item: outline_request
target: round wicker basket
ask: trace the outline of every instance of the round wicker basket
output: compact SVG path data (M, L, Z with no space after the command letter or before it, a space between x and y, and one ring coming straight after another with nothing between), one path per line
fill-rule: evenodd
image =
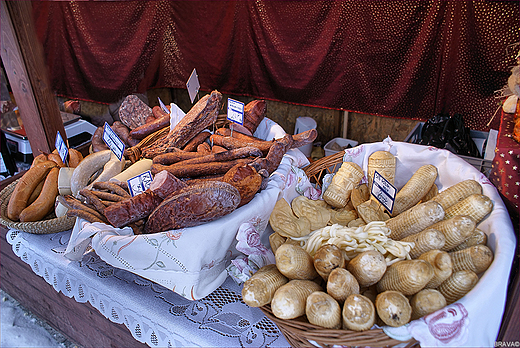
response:
M168 134L170 128L171 127L167 126L149 135L142 140L136 145L132 147L125 149L125 154L124 152L125 157L129 159L133 164L141 158L141 153L142 149L160 139Z
M357 347L390 347L398 345L409 347L419 346L419 344L415 339L405 342L391 338L381 329L374 329L361 332L343 329L328 329L309 323L304 317L288 320L278 318L274 316L269 305L266 305L260 308L265 315L275 323L292 347L314 347L318 345L322 347L340 346ZM327 174L334 173L341 165L343 161L344 150L340 152L318 159L303 169L312 183L321 186L322 179Z
M35 222L17 222L10 220L7 216L7 208L10 197L19 179L6 186L0 193L1 208L0 215L0 224L12 229L35 234L47 234L65 231L71 229L74 225L76 218L64 216L59 218L55 216L54 211L43 220Z

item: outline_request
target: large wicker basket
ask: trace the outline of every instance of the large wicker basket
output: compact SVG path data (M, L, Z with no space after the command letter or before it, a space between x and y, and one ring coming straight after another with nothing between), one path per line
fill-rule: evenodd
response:
M12 193L19 179L6 186L0 193L1 208L0 215L0 224L13 229L34 234L47 234L65 231L71 229L74 225L76 218L67 216L57 217L52 213L43 220L35 222L18 222L10 220L7 216L7 207Z
M343 329L327 329L310 323L304 318L291 319L291 320L280 319L274 316L269 305L261 307L262 312L277 325L280 330L292 347L314 347L318 345L322 347L342 346L355 347L390 347L398 345L409 347L416 346L420 346L415 339L405 342L391 338L381 329L375 329L359 332ZM304 170L311 182L315 183L317 186L321 186L322 179L326 174L333 173L340 167L343 161L344 150L322 158L305 167Z

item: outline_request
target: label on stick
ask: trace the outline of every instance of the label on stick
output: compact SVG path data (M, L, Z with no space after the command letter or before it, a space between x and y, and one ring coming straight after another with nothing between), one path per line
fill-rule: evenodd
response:
M59 131L58 131L56 136L55 143L55 147L61 159L64 164L68 165L67 160L68 152L69 152L68 148L63 139Z
M128 185L131 196L133 197L147 190L150 186L153 179L152 175L150 171L146 171L138 175L127 180Z
M170 111L171 109L170 116L170 129L174 129L176 125L180 122L185 115L185 113L174 103L170 103Z
M116 156L120 161L122 160L125 148L125 144L124 143L113 130L107 122L105 122L104 127L103 136L103 140L110 149Z
M192 104L194 100L199 91L200 85L196 71L196 69L194 68L186 84L190 98Z
M161 97L158 97L158 101L161 108L166 114L170 114L170 111L162 101L160 98Z
M244 103L233 99L228 98L227 117L227 119L232 121L241 125L243 125L244 113Z
M395 198L397 191L395 187L385 178L376 171L374 173L373 183L371 189L371 193L384 207L391 215L393 209Z

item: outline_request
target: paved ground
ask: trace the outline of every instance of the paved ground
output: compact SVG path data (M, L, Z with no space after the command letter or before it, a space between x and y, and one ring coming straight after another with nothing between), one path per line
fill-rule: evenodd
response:
M15 347L19 348L40 347L50 348L54 347L59 348L78 348L78 346L52 327L23 307L14 299L4 291L0 289L1 300L0 304L1 324L1 347Z

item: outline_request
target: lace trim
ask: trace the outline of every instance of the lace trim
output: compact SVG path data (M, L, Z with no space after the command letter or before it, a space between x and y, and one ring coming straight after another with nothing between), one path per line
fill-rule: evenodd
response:
M224 346L256 347L289 346L276 325L264 316L253 311L242 302L240 293L226 288L220 287L206 298L196 301L186 301L170 290L127 271L117 269L105 263L94 253L88 253L79 264L96 272L98 278L114 278L146 288L154 301L161 300L170 306L169 314L186 322L190 325L196 324L196 330L203 330L202 335L215 335L218 342L222 341ZM29 248L23 232L11 230L7 234L6 239L12 246L13 252L31 267L35 274L40 276L57 291L81 303L88 302L112 322L125 325L136 340L152 347L165 347L202 346L182 336L182 329L191 330L184 325L176 334L177 328L167 328L128 308L116 300L107 296L88 284L44 260ZM51 249L54 253L62 254L66 249L66 245Z

